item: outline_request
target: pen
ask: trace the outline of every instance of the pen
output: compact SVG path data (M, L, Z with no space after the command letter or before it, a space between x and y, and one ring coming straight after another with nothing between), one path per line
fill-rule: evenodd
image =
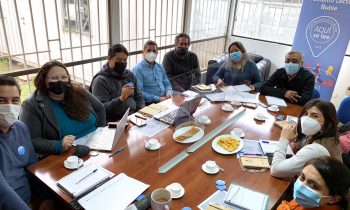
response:
M259 102L259 105L264 108L267 108L267 105L263 104L264 103Z
M109 157L111 157L120 152L126 149L124 148L126 147L122 147L120 148L109 155Z
M138 115L135 114L135 117L138 118L145 120L147 120L145 117Z
M263 143L269 143L269 141L266 141L262 140Z
M76 184L80 183L80 182L88 177L97 171L97 168L91 172L76 182Z

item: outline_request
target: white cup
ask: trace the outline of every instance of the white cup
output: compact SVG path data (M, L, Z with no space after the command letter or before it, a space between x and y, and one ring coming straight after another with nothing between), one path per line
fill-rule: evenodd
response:
M209 119L209 117L205 115L201 115L199 118L199 121L202 122L207 122Z
M209 161L206 161L205 166L206 164L206 168L207 168L209 172L211 172L216 171L214 170L218 167L215 161L211 160L207 160Z
M150 148L156 148L158 144L159 143L157 139L150 139L149 141L148 139L147 146Z
M180 195L182 186L180 183L174 183L170 185L169 188L171 192L172 195L175 196L175 197Z
M271 110L276 111L277 111L279 107L276 105L271 105L270 108Z
M240 128L234 128L233 130L234 134L238 135L236 136L241 136L243 134L243 130Z
M78 168L79 164L79 158L76 156L69 156L66 161L67 166L73 168Z

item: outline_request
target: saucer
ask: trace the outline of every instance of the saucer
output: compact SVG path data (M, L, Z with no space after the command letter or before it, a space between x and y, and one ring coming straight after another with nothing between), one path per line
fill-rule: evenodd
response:
M79 158L79 160L78 167L76 167L68 166L67 161L66 159L64 162L64 164L65 168L70 169L76 169L80 168L83 164L83 160Z
M227 108L224 104L222 107L222 110L229 112L232 112L234 110L232 106L230 104L230 108Z
M206 164L204 163L202 166L202 170L207 173L210 174L215 174L219 172L219 167L216 167L216 169L212 171L209 171L207 168Z
M153 150L151 151L156 150L157 150L161 147L161 143L159 142L158 142L156 147L152 148L151 149L148 145L150 144L146 143L145 144L145 148L149 150Z
M270 107L268 107L267 110L273 112L278 112L280 110L278 109L274 110Z
M231 135L235 135L241 137L239 138L243 138L245 135L244 131L243 133L242 131L241 135L237 135L233 130L229 133L231 133Z
M256 114L254 117L255 120L261 121L265 121L267 118L266 116L260 117L259 118Z
M179 194L176 195L175 193L174 195L170 189L170 186L173 184L171 184L169 185L164 189L166 189L171 193L172 199L182 198L181 197L185 194L185 190L182 185L179 193Z
M211 119L208 118L206 121L202 121L199 119L198 118L198 122L205 125L209 125L211 123Z

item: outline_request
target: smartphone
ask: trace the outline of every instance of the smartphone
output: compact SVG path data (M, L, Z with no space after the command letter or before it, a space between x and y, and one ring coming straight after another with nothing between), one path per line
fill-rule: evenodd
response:
M134 116L130 118L129 121L135 125L139 127L143 126L147 124L146 120L145 120Z

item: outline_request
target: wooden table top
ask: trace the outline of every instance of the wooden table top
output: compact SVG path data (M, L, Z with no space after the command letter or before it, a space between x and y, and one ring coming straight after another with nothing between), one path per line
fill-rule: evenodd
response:
M232 181L243 186L269 195L268 209L273 207L292 182L288 180L276 179L270 175L270 171L253 173L242 170L236 155L223 155L218 153L213 150L210 141L186 158L169 171L163 174L158 173L158 168L164 164L179 153L186 149L188 145L175 142L172 137L174 131L174 127L170 127L152 137L158 139L163 146L157 151L150 151L145 149L144 145L144 141L151 138L145 136L130 128L122 137L114 149L114 150L126 145L126 149L111 158L107 157L110 153L99 152L99 155L95 157L92 156L83 158L84 164L95 163L100 165L116 174L124 173L151 186L144 193L151 193L154 189L163 188L174 182L178 182L182 184L185 189L185 194L182 198L173 200L172 208L177 209L186 206L196 209L198 205L216 191L215 181L219 179L226 181L227 188ZM288 104L288 108L280 108L279 113L272 113L259 105L255 110L247 108L243 116L219 134L229 134L231 130L236 127L242 128L245 134L245 139L267 139L278 140L281 129L274 125L275 116L280 115L289 115L298 116L301 107L293 104ZM64 168L63 163L66 158L74 152L74 148L66 153L61 155L52 155L29 167L29 171L45 184L62 199L66 202L71 202L72 198L57 187L56 182L73 171ZM207 102L198 108L194 116L198 116L205 114L212 120L211 124L205 127L205 135L234 115L232 112L226 112L221 109L222 103L213 103ZM202 171L201 166L208 160L215 160L218 165L226 170L213 175L207 174ZM253 119L255 114L259 112L265 113L268 118L265 122L260 122ZM170 103L179 105L182 98L175 98ZM265 96L259 96L260 101L266 104Z

